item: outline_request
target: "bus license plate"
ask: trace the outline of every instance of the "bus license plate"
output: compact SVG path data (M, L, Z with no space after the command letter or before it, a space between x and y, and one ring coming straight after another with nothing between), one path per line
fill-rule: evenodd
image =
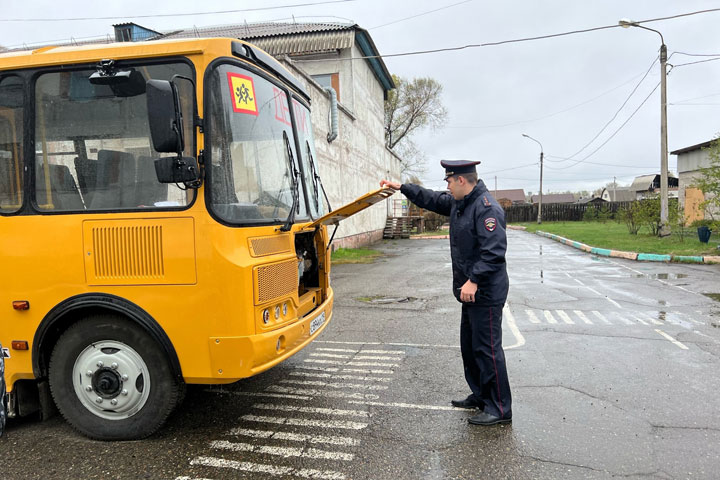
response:
M311 336L312 335L325 323L326 315L325 317L325 312L322 312L321 314L310 322L310 328L309 332Z

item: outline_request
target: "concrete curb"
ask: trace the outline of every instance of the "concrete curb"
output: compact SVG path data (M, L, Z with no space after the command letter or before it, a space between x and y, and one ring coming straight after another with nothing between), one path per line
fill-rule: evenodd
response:
M666 262L696 263L713 264L720 263L720 256L696 256L674 255L666 255L620 251L594 247L554 234L538 230L536 234L559 242L585 252L601 256L618 258L622 258L630 260L657 262Z

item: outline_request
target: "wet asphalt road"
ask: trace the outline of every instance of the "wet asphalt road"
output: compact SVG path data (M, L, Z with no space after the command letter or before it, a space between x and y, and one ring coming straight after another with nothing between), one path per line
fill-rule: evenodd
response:
M0 477L12 479L286 479L407 479L718 478L720 467L720 305L702 293L720 293L720 266L658 264L599 258L524 232L510 231L508 258L511 289L504 317L504 341L514 404L512 426L476 427L466 423L471 411L449 408L449 399L466 396L459 349L459 306L450 295L451 272L447 240L389 240L379 247L387 255L371 265L337 265L332 273L336 297L334 320L312 345L279 367L253 378L225 387L190 387L185 402L159 434L139 442L102 443L80 437L57 416L46 422L14 421L0 441Z

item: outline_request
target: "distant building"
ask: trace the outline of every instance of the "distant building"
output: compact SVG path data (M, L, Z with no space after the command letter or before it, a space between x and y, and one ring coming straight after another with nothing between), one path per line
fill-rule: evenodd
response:
M694 145L673 151L670 153L677 156L677 165L679 177L678 200L689 223L690 222L708 217L712 214L717 216L720 212L716 211L708 211L704 212L700 210L699 205L705 198L704 193L691 185L702 175L700 169L710 167L712 163L707 148L712 144L713 140Z
M490 190L490 192L497 201L505 208L511 205L527 204L525 193L523 189L507 189L505 190Z
M660 174L651 174L636 177L629 188L636 193L636 199L639 200L651 197L660 193ZM678 178L671 173L668 176L668 198L678 198Z
M636 192L629 187L605 187L600 196L603 200L610 202L623 202L634 201L638 198Z
M543 194L542 198L543 204L558 203L575 203L576 201L575 196L570 193L563 193L561 194ZM531 195L531 203L535 204L539 203L539 195Z

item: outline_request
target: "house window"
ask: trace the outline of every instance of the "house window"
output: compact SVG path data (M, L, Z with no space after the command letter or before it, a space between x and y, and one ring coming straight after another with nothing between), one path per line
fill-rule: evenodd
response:
M339 73L333 73L331 74L312 75L313 79L323 87L330 87L335 90L337 95L338 101L340 101L339 77Z

